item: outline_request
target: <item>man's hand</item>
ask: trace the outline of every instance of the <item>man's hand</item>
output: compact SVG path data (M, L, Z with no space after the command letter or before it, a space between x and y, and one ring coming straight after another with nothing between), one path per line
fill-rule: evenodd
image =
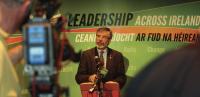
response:
M93 83L96 81L97 77L97 75L95 74L89 76L89 81Z

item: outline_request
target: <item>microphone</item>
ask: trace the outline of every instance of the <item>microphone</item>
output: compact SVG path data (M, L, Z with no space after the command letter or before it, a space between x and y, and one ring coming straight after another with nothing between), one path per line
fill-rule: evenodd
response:
M95 56L94 59L98 69L99 67L100 69L101 64L100 59L98 56Z
M109 71L105 68L107 67L102 67L104 66L104 62L101 62L100 58L98 56L94 56L96 57L94 58L97 65L97 69L98 67L100 71L100 75L101 73L104 77L108 72Z
M103 66L100 70L100 74L103 74L101 75L106 76L108 72L108 70L104 67Z
M95 89L97 85L97 83L99 83L102 79L101 78L103 78L108 72L108 71L104 66L104 62L101 61L99 57L100 56L95 56L94 58L95 62L97 65L98 72L97 70L98 73L99 71L98 75L103 77L101 77L100 76L100 80L98 76L97 78L93 85L89 90L89 93L92 93Z
M99 61L100 63L100 58L97 56L95 56L94 59L97 64L98 64Z
M101 61L99 57L100 56L95 56L94 58L95 60L96 65L97 63L97 68L100 68L98 67L102 68L104 66L104 62Z

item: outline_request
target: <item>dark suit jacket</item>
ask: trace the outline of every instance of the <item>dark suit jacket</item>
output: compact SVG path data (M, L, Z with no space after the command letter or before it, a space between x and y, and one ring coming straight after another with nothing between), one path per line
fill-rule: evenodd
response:
M106 67L108 70L108 71L107 75L103 78L103 82L110 81L115 81L119 83L121 89L123 87L126 81L125 69L124 66L123 55L119 52L112 49L108 48L107 58L107 62ZM95 60L95 56L98 56L98 53L96 47L85 51L82 53L80 62L76 76L76 80L78 84L85 82L89 82L89 76L96 73L97 68Z

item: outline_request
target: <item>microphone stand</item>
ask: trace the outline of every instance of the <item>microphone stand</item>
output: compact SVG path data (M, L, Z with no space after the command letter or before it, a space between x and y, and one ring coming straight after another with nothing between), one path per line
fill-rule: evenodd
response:
M97 88L98 96L99 97L103 97L103 84L102 80L103 78L103 74L101 74L102 65L100 61L95 62L97 63L96 68L97 68L96 72L97 76L97 78L92 87L91 89L90 87L89 93L94 93L92 92L96 89L94 88Z
M103 81L102 83L103 74L100 73L102 67L100 65L98 66L97 64L97 83L96 81L98 94L99 96L97 97L103 97Z

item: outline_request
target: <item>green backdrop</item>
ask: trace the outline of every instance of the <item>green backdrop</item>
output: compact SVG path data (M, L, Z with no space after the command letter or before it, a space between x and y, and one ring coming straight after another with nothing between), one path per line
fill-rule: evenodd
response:
M187 34L197 34L199 28L200 18L200 2L197 0L188 1L190 0L155 0L151 1L147 0L75 0L71 1L67 0L63 0L62 5L58 12L69 18L70 24L66 28L70 29L70 32L65 32L68 38L76 51L82 50L82 51L95 46L95 31L97 27L104 26L108 26L113 30L114 34L114 39L109 46L109 47L119 51L123 53L126 64L126 75L128 76L128 80L126 85L122 92L123 95L125 89L128 85L129 79L133 78L136 73L140 70L146 65L158 56L166 52L180 47L189 43L188 41L174 41L174 34L186 33ZM70 97L81 97L79 85L75 81L75 76L78 67L78 63L74 63L69 61L63 63L65 65L60 72L59 81L61 85L69 87L70 91ZM152 40L152 36L148 41L149 33L157 34L160 33L162 38L158 41ZM162 41L163 33L173 34L170 36L171 40ZM19 65L18 71L21 75L22 79L27 79L27 76L24 75L20 66ZM143 41L140 36L143 32L146 35ZM120 17L120 24L115 23L118 17ZM26 85L24 85L24 90L21 92L26 93ZM93 24L87 25L90 19ZM128 17L124 16L127 15L130 14L132 16ZM127 21L125 20L129 21L125 24L122 24ZM130 21L126 19L130 17ZM137 37L139 40L135 41Z

